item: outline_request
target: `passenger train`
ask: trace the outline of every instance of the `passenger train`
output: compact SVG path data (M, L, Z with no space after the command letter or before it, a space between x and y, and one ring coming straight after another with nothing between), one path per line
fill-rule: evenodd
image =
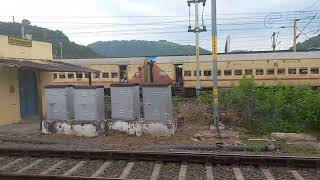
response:
M320 75L319 71L320 65L320 51L312 51L308 52L261 52L249 53L227 54L220 54L218 57L218 75L219 87L226 88L238 84L243 76L254 76L258 85L274 86L280 83L284 85L297 85L320 86ZM101 72L92 74L92 85L103 85L107 88L113 83L125 82L132 83L169 83L176 87L191 88L195 88L196 80L195 56L165 56L161 57L148 57L116 58L86 59L65 59L61 61L92 68ZM87 85L89 81L89 75L82 73L58 73L53 73L55 84L64 84ZM200 58L200 79L202 88L211 88L213 83L211 71L212 67L212 60L210 55L202 55Z

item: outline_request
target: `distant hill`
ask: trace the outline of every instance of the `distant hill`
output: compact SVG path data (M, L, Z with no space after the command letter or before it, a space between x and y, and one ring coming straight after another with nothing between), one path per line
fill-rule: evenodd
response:
M320 33L318 36L312 37L309 39L301 43L298 43L297 46L297 50L303 50L318 49L320 48ZM291 47L290 49L292 49Z
M60 58L60 47L59 42L63 42L63 58L96 58L103 57L86 46L79 45L75 43L70 41L68 37L62 32L58 30L55 31L40 27L29 25L25 25L25 33L27 34L31 34L33 39L34 40L52 43L53 47L53 57L56 58ZM19 23L14 23L0 22L0 34L3 35L19 37L21 38L21 24Z
M190 45L182 45L175 43L169 42L164 40L154 41L130 40L132 41L109 41L103 42L101 41L88 45L91 49L100 54L106 57L132 57L155 56L160 56L181 55L195 55L195 47ZM201 48L200 53L203 54L210 54L211 52L207 50Z

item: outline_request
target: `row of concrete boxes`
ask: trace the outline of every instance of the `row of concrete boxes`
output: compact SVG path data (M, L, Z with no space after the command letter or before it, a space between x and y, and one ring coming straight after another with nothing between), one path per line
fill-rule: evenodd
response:
M53 122L52 121L65 123L72 122L70 126L78 124L89 124L87 123L97 124L97 122L105 122L105 129L123 131L132 134L141 134L143 127L148 127L152 128L152 125L158 124L150 130L148 129L145 131L152 132L158 132L157 128L160 123L167 127L166 123L173 123L174 122L172 114L172 99L171 86L167 84L142 84L141 86L138 84L111 84L111 120L105 121L107 115L105 110L107 109L104 97L104 86L72 86L50 85L45 88L47 107L47 121ZM142 89L143 101L143 118L141 118L140 105L140 89ZM61 130L53 128L55 133L61 131ZM87 131L81 127L80 130ZM102 134L97 132L94 134Z

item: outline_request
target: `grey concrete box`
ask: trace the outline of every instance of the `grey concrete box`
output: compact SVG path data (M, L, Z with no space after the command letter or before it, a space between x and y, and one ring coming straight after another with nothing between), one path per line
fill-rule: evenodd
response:
M105 113L104 92L104 87L102 86L75 86L73 92L74 90L74 102L75 120L80 121L98 121L105 120Z
M72 86L60 85L50 85L45 87L45 94L47 105L46 104L47 112L47 119L52 120L70 120L74 118L73 97L73 90Z
M166 122L171 121L173 120L172 111L172 97L171 86L167 84L143 84L142 86L143 98L144 116L144 120L149 121L157 121Z
M139 120L140 118L140 89L138 84L112 84L111 87L111 99L112 119L115 120L119 120L130 121Z

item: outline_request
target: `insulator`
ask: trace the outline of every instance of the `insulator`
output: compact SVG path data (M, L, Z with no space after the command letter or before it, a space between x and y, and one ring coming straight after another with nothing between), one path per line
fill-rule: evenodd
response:
M207 31L206 26L203 26L203 31Z
M192 31L191 26L188 26L188 31Z

